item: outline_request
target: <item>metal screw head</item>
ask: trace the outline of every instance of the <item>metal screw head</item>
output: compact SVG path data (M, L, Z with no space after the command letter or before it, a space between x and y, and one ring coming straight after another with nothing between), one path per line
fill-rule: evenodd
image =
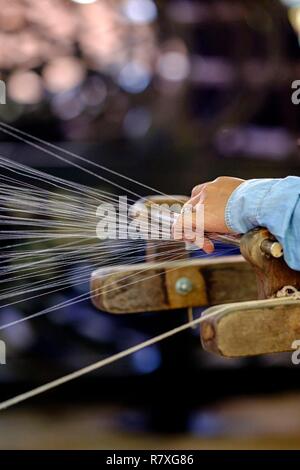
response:
M193 285L189 278L185 277L181 277L176 281L175 288L177 293L181 295L186 295L190 293L193 289Z

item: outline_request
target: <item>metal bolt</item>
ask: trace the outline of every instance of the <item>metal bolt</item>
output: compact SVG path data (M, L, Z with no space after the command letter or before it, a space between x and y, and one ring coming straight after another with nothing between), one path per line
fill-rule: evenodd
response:
M193 285L191 281L186 277L180 277L176 282L175 288L177 293L181 295L186 295L190 293L193 289Z
M270 255L275 258L279 258L283 256L283 249L280 243L276 241L268 240L270 239L266 239L262 241L261 245L261 249L265 254Z

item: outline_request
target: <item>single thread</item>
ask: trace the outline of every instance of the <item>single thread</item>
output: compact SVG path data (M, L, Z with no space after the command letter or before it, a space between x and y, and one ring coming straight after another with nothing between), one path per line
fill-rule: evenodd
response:
M121 352L108 357L67 375L26 392L4 401L0 403L0 411L8 408L55 388L89 373L93 371L98 370L106 366L114 363L142 349L158 343L164 340L190 328L193 328L209 318L210 318L219 313L217 312L212 312L212 313L188 322L180 326L161 334L127 349Z

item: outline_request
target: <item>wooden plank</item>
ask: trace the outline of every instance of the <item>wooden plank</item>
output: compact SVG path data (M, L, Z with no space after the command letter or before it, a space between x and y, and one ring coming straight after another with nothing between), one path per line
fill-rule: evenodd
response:
M227 357L237 357L258 355L265 354L288 351L292 350L291 346L294 340L300 339L300 300L276 299L267 299L262 301L237 303L229 305L214 307L207 309L201 316L208 319L201 324L201 341L204 348L208 351Z
M103 268L96 271L92 274L91 285L91 295L94 305L101 310L113 313L132 313L214 305L220 303L255 299L257 295L256 282L254 272L249 264L240 256L233 256L229 257L211 258L170 262L150 263L112 268ZM179 295L176 289L176 281L183 276L192 282L193 288L191 292L185 295Z

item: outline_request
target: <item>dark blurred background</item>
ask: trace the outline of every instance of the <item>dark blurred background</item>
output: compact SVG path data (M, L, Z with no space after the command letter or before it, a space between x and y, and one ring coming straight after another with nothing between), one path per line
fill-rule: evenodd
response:
M230 175L244 178L275 177L299 174L300 156L298 147L300 107L291 103L292 82L300 78L300 1L292 0L35 0L0 0L0 77L7 85L7 103L0 106L0 120L71 151L165 193L189 194L193 186L221 175ZM300 373L287 354L242 360L223 360L202 351L197 332L188 331L104 369L3 413L0 418L0 448L8 448L155 448L300 447ZM7 365L0 368L0 398L4 399L114 353L186 321L186 311L114 316L98 312L88 300L1 332L8 351ZM70 180L100 189L107 189L91 176L73 168L11 137L0 131L0 154L13 160ZM85 280L59 293L1 309L1 324L89 291ZM139 195L147 195L149 190L138 187ZM126 181L128 191L137 189ZM72 280L71 268L66 274Z

